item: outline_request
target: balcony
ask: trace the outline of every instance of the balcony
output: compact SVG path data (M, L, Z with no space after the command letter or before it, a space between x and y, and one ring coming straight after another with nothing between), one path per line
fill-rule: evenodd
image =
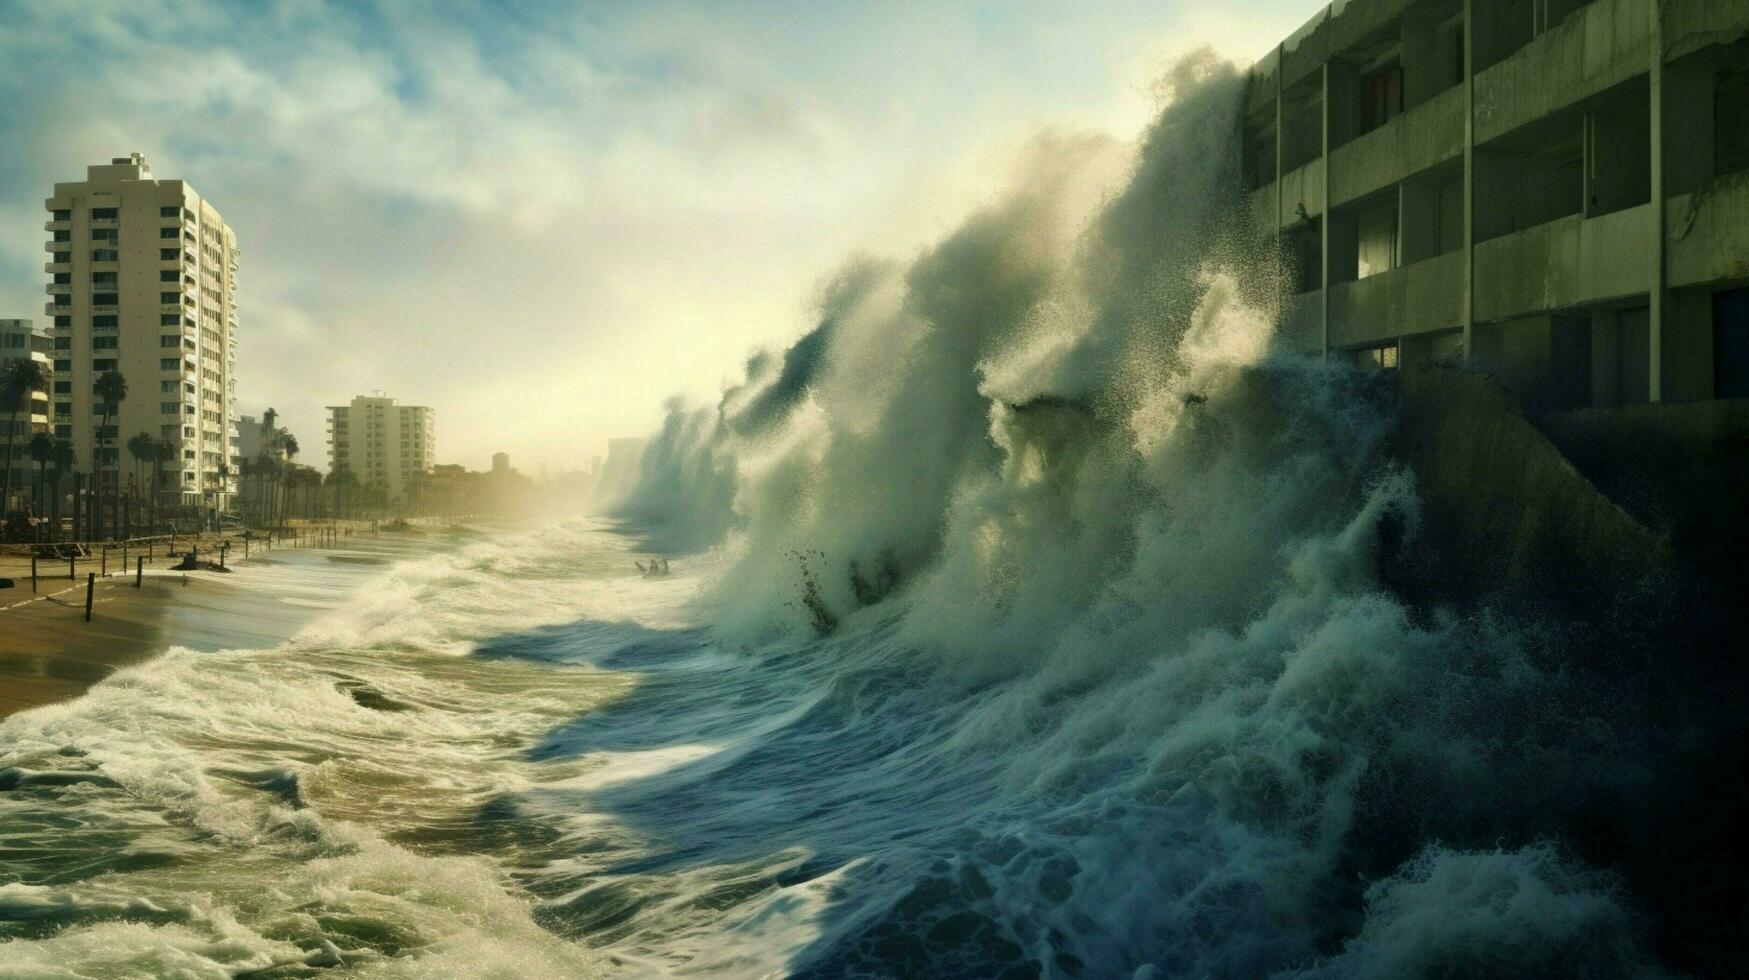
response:
M52 239L44 242L44 250L50 252L59 252L70 251L73 244L69 241L56 241Z
M98 217L94 216L90 219L90 223L93 228L119 228L119 217Z
M70 294L73 286L69 283L48 283L45 288L46 293L50 295L57 295Z
M1464 255L1459 250L1403 266L1367 278L1332 286L1330 309L1330 344L1332 348L1364 345L1403 336L1459 327L1464 323Z
M1667 202L1666 217L1668 285L1674 288L1721 281L1749 278L1749 170L1714 180L1693 193L1672 198Z
M1594 0L1499 63L1483 70L1475 78L1475 139L1478 144L1486 143L1650 70L1651 5L1642 0Z
M48 274L61 273L71 273L71 262L57 262L51 261L44 264L43 271Z
M1652 205L1646 204L1594 218L1573 215L1475 245L1474 301L1477 321L1489 321L1553 310L1565 309L1649 292L1653 285L1654 264L1647 259L1657 251Z
M94 314L119 314L119 305L115 304L105 304L103 305L93 305L90 311Z
M48 220L43 226L45 231L51 232L60 231L71 231L72 224L70 220L62 219L64 220Z
M1338 207L1462 155L1464 142L1464 94L1462 86L1451 88L1333 151L1330 157L1330 198Z

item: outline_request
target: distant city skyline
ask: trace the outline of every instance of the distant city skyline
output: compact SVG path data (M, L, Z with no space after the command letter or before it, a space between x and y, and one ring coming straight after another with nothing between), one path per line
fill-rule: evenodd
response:
M1257 39L1284 35L1316 11L1308 0L1259 0L1222 6L1131 0L1090 8L1057 3L800 7L774 4L440 5L414 13L391 5L70 4L0 0L0 142L0 317L40 317L43 303L42 207L53 186L93 163L137 152L220 203L243 245L238 407L252 416L274 406L286 427L319 443L325 405L378 387L442 413L445 461L481 467L500 449L531 465L576 466L603 452L608 438L649 433L669 396L708 402L755 348L785 344L806 329L817 284L859 248L906 258L1003 186L1012 154L1041 127L1098 128L1131 140L1154 112L1153 82L1176 55L1205 42L1239 61L1258 57Z

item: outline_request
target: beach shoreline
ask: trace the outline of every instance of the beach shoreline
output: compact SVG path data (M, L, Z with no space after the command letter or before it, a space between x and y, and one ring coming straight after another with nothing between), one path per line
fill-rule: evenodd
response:
M282 602L271 586L273 565L291 560L324 574L339 555L378 539L370 531L356 527L346 536L325 541L305 527L307 536L295 547L290 536L272 547L259 537L246 550L239 535L204 535L179 541L179 553L192 543L203 560L218 558L221 539L232 543L225 563L234 574L207 570L179 571L161 542L136 582L136 560L143 549L133 546L124 565L120 546L111 547L109 555L80 558L70 570L66 560L38 560L38 578L33 592L28 549L12 548L0 556L0 578L12 579L13 587L0 589L0 719L30 709L77 698L120 669L143 663L176 646L207 650L275 645L291 636L318 611ZM86 577L94 572L91 621L85 622Z

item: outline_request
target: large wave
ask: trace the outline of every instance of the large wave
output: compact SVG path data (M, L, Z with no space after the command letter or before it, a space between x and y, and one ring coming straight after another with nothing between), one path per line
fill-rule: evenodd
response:
M711 600L717 633L759 659L801 644L817 673L828 735L767 739L822 758L793 805L900 795L914 817L905 848L862 876L890 887L795 961L806 973L975 973L992 962L1052 975L1307 976L1658 975L1648 921L1619 873L1594 861L1598 807L1629 807L1671 744L1649 729L1598 721L1626 704L1619 689L1572 671L1577 633L1486 612L1413 607L1386 588L1380 566L1422 547L1414 476L1391 459L1392 393L1382 380L1273 349L1281 256L1250 234L1238 195L1236 132L1243 76L1205 51L1180 62L1167 77L1168 103L1134 152L1094 135L1051 134L1038 139L1014 191L908 264L856 258L823 288L817 326L780 355L754 356L743 380L710 409L673 408L623 509L670 549L719 548L729 565ZM880 753L834 758L820 742L872 740L883 731Z

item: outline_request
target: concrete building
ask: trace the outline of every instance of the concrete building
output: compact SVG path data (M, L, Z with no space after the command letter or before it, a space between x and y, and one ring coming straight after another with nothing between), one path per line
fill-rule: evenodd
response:
M49 432L49 392L57 389L57 382L50 376L48 390L30 393L16 405L0 405L0 468L10 466L14 501L0 501L0 519L11 510L11 505L30 491L33 464L25 450L33 434ZM17 359L36 360L45 375L51 375L50 338L28 319L0 319L0 373L4 372L9 361ZM8 427L11 431L12 458L7 460Z
M355 397L348 406L329 406L328 435L331 471L350 470L363 485L381 485L391 502L408 500L408 486L433 470L435 453L435 423L433 410L423 406L399 406L394 399L380 395Z
M1384 368L1429 359L1461 359L1497 374L1533 411L1749 396L1749 0L1349 0L1327 8L1254 66L1246 98L1241 168L1256 224L1283 241L1289 287L1281 322L1284 342L1305 351Z
M180 471L164 473L167 502L227 509L236 487L236 369L238 324L235 297L238 253L236 238L218 211L183 181L154 178L143 156L137 154L88 168L85 181L56 184L47 201L48 303L57 383L53 401L55 434L72 441L83 469L98 458L107 482L118 485L128 468L121 456L125 440L143 431L175 443ZM96 452L102 413L93 391L94 381L111 369L124 374L130 390Z

